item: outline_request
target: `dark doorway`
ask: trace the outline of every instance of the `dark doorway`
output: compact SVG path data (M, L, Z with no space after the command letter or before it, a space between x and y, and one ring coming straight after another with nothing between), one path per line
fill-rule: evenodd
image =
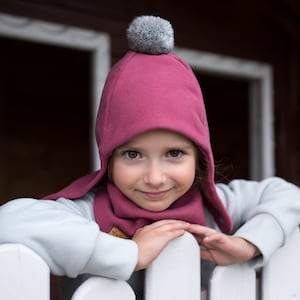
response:
M249 163L249 83L245 80L236 79L208 74L196 73L197 77L201 87L207 111L208 120L210 128L211 140L213 150L216 164L216 181L226 182L235 178L250 178Z
M91 151L90 132L90 56L89 52L25 41L6 38L0 38L1 48L0 64L1 68L0 77L0 178L1 185L0 192L0 204L17 197L40 197L56 191L78 177L86 174L90 169L90 155Z

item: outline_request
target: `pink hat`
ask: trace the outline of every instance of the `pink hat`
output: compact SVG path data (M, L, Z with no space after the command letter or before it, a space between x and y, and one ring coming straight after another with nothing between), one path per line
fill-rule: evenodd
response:
M206 177L201 180L201 189L205 205L222 231L229 232L232 226L231 220L216 192L214 181L214 162L210 142L209 131L203 99L199 84L191 68L182 59L171 53L174 45L172 25L167 21L158 17L150 16L142 16L134 19L128 29L127 33L130 50L111 70L107 78L102 95L96 123L96 135L101 163L101 169L77 180L61 191L46 198L55 199L59 197L78 198L100 183L107 171L107 163L114 149L141 133L153 129L167 129L180 133L192 140L205 158L207 165Z

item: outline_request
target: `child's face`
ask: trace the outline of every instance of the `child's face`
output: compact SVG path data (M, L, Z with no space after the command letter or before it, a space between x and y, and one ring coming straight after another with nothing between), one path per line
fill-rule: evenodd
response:
M154 130L141 134L131 140L114 151L111 162L111 179L121 192L139 206L150 211L162 211L166 209L180 197L187 192L194 183L197 155L196 149L192 142L183 136L174 132L166 130Z

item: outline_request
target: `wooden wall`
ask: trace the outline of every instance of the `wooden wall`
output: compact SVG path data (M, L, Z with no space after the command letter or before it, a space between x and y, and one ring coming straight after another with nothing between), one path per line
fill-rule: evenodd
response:
M104 1L88 0L0 0L0 12L8 13L23 16L108 32L111 36L112 46L112 60L113 64L127 49L125 31L129 21L135 16L145 14L159 15L170 20L175 30L175 37L176 45L264 62L271 64L274 71L274 83L276 154L276 174L294 182L300 185L300 144L299 140L300 132L300 80L299 76L300 70L300 6L296 0L267 0L263 1L253 0L240 1L234 0L221 1L213 0L208 1L188 0L181 2L167 0L161 1L135 0L131 1L117 0Z

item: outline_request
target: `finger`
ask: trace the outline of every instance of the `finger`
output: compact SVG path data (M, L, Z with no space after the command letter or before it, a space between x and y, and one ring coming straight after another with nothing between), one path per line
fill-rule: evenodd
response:
M149 225L156 227L156 226L160 226L170 224L188 224L190 223L181 220L171 219L166 219L162 220L156 221Z
M209 227L196 224L191 224L189 228L189 232L196 234L200 236L208 236L216 232L217 231Z
M169 230L180 229L188 229L190 225L190 224L184 221L178 220L160 220L149 225L147 225L153 229Z
M211 228L204 226L193 224L191 224L188 230L191 234L192 233L200 245L201 245L205 244L204 239L205 239L212 236L216 234L218 234L218 232ZM209 239L208 242L210 241Z
M208 249L213 249L224 250L224 246L226 245L226 236L221 233L215 232L210 235L203 238L202 241L202 245L206 247Z
M201 259L207 260L215 263L215 259L214 258L209 251L205 250L206 249L201 249L200 255Z

